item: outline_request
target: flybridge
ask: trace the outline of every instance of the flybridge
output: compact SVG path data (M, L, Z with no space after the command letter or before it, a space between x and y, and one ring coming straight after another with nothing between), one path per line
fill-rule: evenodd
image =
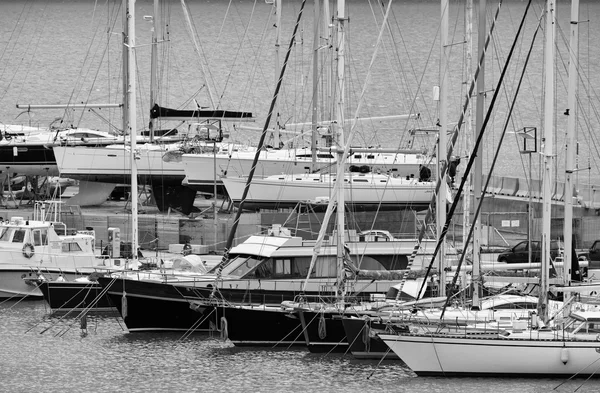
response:
M230 111L222 110L203 110L199 109L195 110L180 110L165 108L155 104L151 111L150 117L153 119L159 118L163 120L210 120L233 121L254 121L254 119L251 112Z

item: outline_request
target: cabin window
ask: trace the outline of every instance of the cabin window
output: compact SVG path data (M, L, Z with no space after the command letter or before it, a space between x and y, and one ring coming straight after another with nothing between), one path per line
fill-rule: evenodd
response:
M255 269L254 274L256 278L271 278L273 274L272 271L272 263L267 262L269 263L265 263L261 264Z
M337 260L335 256L319 256L312 271L310 276L314 278L323 277L327 277L329 278L337 276ZM307 277L311 259L310 257L298 257L294 259L294 275L300 275L300 277Z
M315 267L315 271L314 273L315 277L337 277L337 261L336 257L330 256L326 256L324 257L319 257L316 262Z
M83 251L77 242L63 242L62 245L62 252L72 252Z
M25 230L21 229L16 229L13 236L12 241L14 243L23 243L25 238Z
M11 235L13 231L12 229L6 229L5 228L0 236L0 241L8 242L10 239Z
M310 257L298 257L294 258L294 273L295 275L299 275L301 277L307 277L310 265L311 259Z
M291 260L289 259L276 259L275 262L275 274L278 275L287 275L287 276L291 275Z
M33 230L33 241L35 246L47 245L47 231L45 230L35 229L37 230Z
M230 275L240 277L242 277L252 270L261 263L261 260L250 257L244 257L238 256L228 264L225 267L222 272L222 276Z

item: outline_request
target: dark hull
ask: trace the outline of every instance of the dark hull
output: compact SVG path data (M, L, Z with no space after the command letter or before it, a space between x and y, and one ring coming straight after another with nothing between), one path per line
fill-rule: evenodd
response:
M72 179L87 181L120 184L131 184L131 178L130 174L117 173L113 174L95 174L91 175L87 174L70 173L65 175ZM167 186L171 187L176 186L180 186L184 178L184 175L164 175L160 173L155 174L138 174L138 182L142 184Z
M99 278L100 285L104 288L108 288L107 295L122 316L125 324L130 332L151 331L207 332L211 330L211 321L214 325L216 318L206 318L203 314L191 309L188 302L174 286L155 282L127 280L123 286L124 280L114 280L110 278ZM124 292L126 301L122 300Z
M349 343L345 333L342 321L342 315L336 312L324 312L300 310L296 312L301 321L304 334L304 338L309 351L313 353L347 353L349 350Z
M49 305L52 311L64 312L73 311L111 311L115 309L107 296L101 296L102 288L98 283L60 282L42 282L39 287L43 294L44 298Z
M204 193L213 194L215 187L215 181L191 181L186 177L182 183L182 185L186 186L195 191ZM216 181L217 193L219 195L228 196L226 189L223 184L221 180Z
M293 301L297 296L302 294L306 299L333 299L334 293L316 293L306 292L302 293L289 290L282 290L246 289L244 285L235 284L231 285L225 281L217 291L213 292L212 287L201 287L193 286L194 282L172 284L150 281L127 280L101 277L98 282L104 287L110 286L107 293L112 302L122 315L122 296L126 292L127 310L124 320L127 327L130 331L163 331L167 330L178 331L198 330L207 331L211 330L210 322L216 322L217 316L213 315L207 320L203 321L203 315L190 308L190 303L197 301L204 304L216 300L224 300L228 303L247 305L254 304L263 304L279 306L283 301ZM336 329L345 337L341 320L335 320ZM360 299L354 298L355 301L368 300L371 293L365 292L364 297ZM334 327L329 330L333 331Z
M248 308L221 306L216 306L215 309L219 320L218 329L223 337L229 339L235 346L250 346L273 347L305 346L305 343L300 322L297 316L292 313L286 312L280 309Z
M59 172L52 147L45 144L16 143L0 146L0 166L3 172L6 171L12 174L54 176L58 176ZM81 142L76 145L95 147L104 145L99 143L94 143L88 144ZM106 142L106 144L114 144L115 142L111 140ZM15 147L17 150L15 155Z
M399 358L377 335L375 331L379 330L384 331L386 327L385 323L378 322L356 318L343 318L342 321L346 337L349 344L349 348L354 357L358 359L393 360L398 360Z

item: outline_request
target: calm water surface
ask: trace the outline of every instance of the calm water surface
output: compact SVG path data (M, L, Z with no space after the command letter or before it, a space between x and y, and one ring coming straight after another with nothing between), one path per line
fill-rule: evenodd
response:
M547 392L561 384L564 380L536 379L450 378L429 378L417 377L400 362L388 361L384 362L357 360L348 355L331 355L311 354L303 349L283 350L237 348L230 343L207 335L195 335L186 338L179 334L130 334L125 332L119 318L113 315L88 317L87 335L83 334L78 321L74 318L49 317L44 301L6 301L0 304L0 392L62 392L66 391L89 392L249 392L474 392ZM600 381L575 380L562 385L556 392L595 392L600 390Z

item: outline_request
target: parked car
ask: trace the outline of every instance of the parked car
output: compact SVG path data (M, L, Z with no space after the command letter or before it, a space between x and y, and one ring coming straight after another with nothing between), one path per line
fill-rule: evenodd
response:
M511 248L501 252L498 256L497 260L500 262L513 263L529 263L528 255L529 255L528 241L526 240L516 244L516 245ZM563 256L564 244L561 240L551 240L550 253L552 259ZM540 262L541 258L541 248L540 241L531 241L532 247L532 253L531 262ZM591 250L589 250L576 250L577 254L578 260L590 260ZM592 248L597 247L597 255L598 265L600 268L600 240L597 245L595 242Z
M504 251L499 254L497 259L499 262L512 263L529 263L529 241L525 240L518 243L511 248ZM531 241L532 248L531 259L532 262L541 262L541 246L540 241ZM560 241L556 240L552 240L550 254L553 259L562 254L562 245Z
M588 268L591 269L600 269L600 240L595 240L594 242L588 251L588 257L589 263Z

